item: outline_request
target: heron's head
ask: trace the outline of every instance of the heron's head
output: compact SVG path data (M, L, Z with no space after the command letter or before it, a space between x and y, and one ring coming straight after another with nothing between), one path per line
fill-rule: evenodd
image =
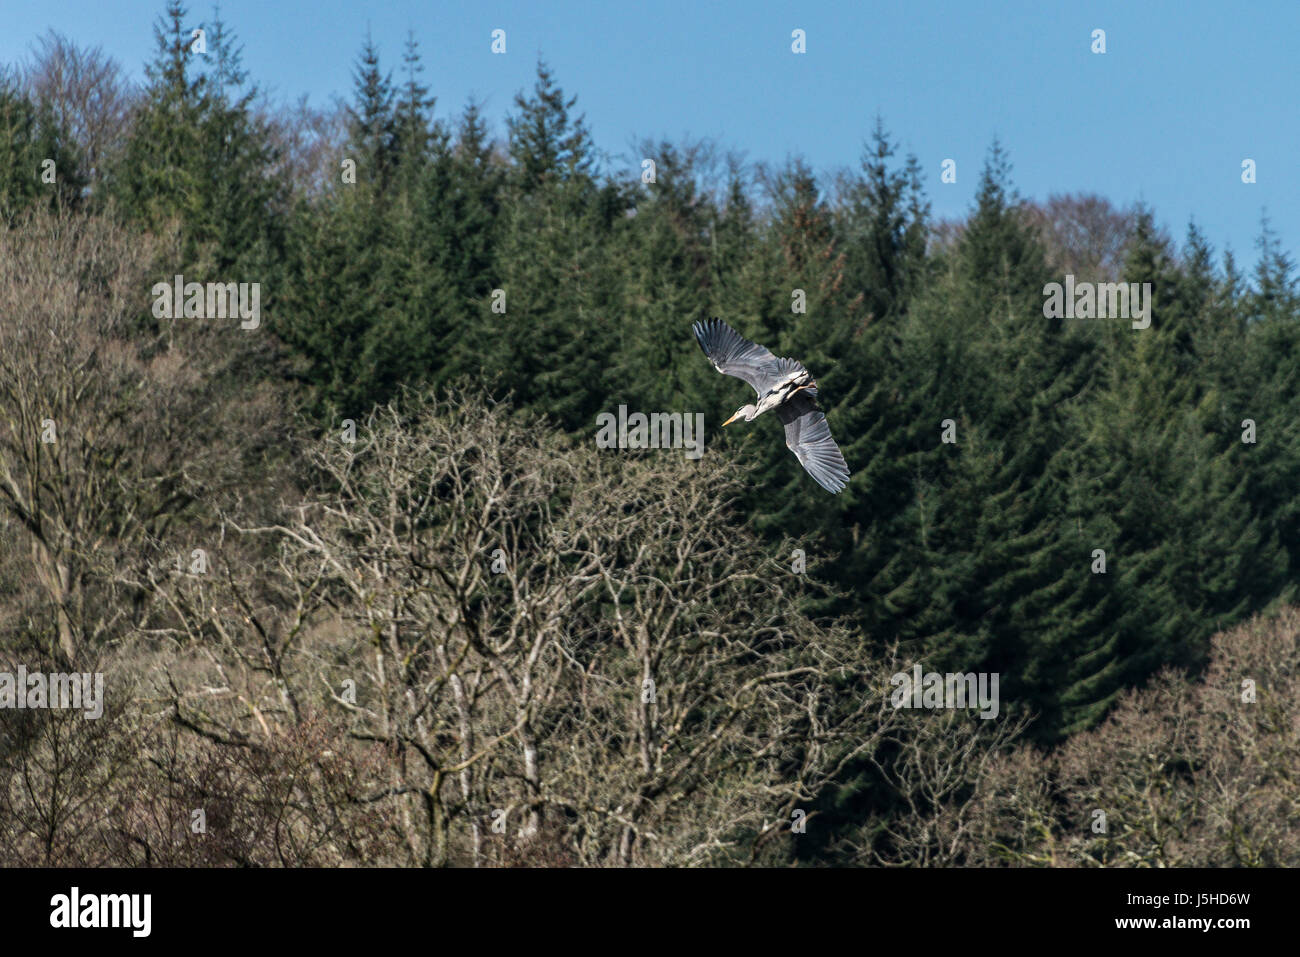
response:
M723 423L724 427L739 418L743 418L747 422L752 420L757 411L757 406L750 404L745 404L735 414Z

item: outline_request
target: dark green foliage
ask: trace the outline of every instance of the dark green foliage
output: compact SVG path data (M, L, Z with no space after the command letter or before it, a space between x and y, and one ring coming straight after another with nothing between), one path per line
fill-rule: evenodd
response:
M283 197L271 170L276 156L264 127L251 111L256 89L248 86L233 36L220 20L204 25L207 53L194 52L193 25L186 23L187 12L178 0L173 0L155 30L158 53L146 69L148 84L124 149L107 179L122 212L155 230L174 220L182 226L183 254L179 265L205 273L198 281L226 280L261 281L273 294L276 284L271 272L281 259Z
M80 166L75 148L66 132L61 129L46 105L33 102L23 91L17 82L0 69L0 222L11 224L23 210L37 204L44 204L53 208L74 207L80 204L85 183L78 171Z
M432 120L433 101L419 81L420 61L414 41L408 43L405 60L406 80L399 94L380 68L378 50L367 40L356 70L354 102L348 107L348 141L333 165L337 176L315 204L301 204L295 217L285 287L283 336L306 361L303 370L313 407L321 414L355 418L372 406L393 396L400 385L426 382L448 349L460 300L447 272L461 264L442 229L456 161L448 147L446 131Z

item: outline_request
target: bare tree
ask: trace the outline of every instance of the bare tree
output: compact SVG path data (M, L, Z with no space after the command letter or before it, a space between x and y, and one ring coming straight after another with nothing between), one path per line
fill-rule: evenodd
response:
M1208 672L1196 681L1168 671L1154 679L1147 688L1128 692L1102 726L1073 737L1048 754L1026 745L992 757L968 799L953 795L952 808L969 799L963 814L972 822L956 860L976 865L1188 867L1293 866L1300 862L1300 752L1296 747L1300 612L1286 608L1271 618L1260 617L1214 637Z
M1043 203L1026 203L1025 210L1028 222L1037 230L1045 249L1049 266L1059 274L1073 274L1081 281L1114 281L1119 280L1127 245L1136 223L1134 210L1117 208L1103 197L1092 194L1053 194Z
M358 778L346 801L390 821L408 863L685 864L779 859L790 852L791 824L847 762L874 746L894 718L882 673L874 674L847 630L813 624L799 610L800 578L777 563L736 523L726 499L735 490L724 464L620 455L571 444L542 424L513 421L508 409L465 394L438 401L412 395L359 423L354 443L330 433L309 451L318 491L287 508L277 524L228 526L237 538L276 541L274 561L218 560L231 575L172 579L169 603L150 632L207 657L201 681L170 678L164 691L179 722L209 741L238 749L270 739L324 708L347 715L346 754L383 754L379 779Z
M191 553L193 528L178 527L242 494L247 458L264 458L275 424L273 389L264 385L249 386L238 396L229 391L227 368L243 354L238 328L197 325L154 327L148 317L149 299L165 244L158 239L131 237L108 220L37 212L16 228L0 232L0 509L29 554L31 571L54 616L59 654L70 664L85 646L122 632L137 613L141 567L157 560L159 551Z
M97 183L107 157L123 143L129 126L132 101L136 94L117 62L98 47L80 47L57 31L51 30L37 40L31 57L22 70L23 81L38 103L50 110L54 119L78 146L85 168L81 171L88 182Z
M321 195L333 184L341 183L341 162L344 157L347 138L347 113L344 104L335 103L323 108L311 107L305 96L291 105L275 105L263 97L257 103L258 119L264 126L275 157L274 177L287 183L293 196L312 197Z
M116 553L130 550L139 537L146 497L165 510L173 493L150 475L149 462L167 451L154 446L143 422L132 418L122 399L149 388L148 370L133 357L124 340L125 329L147 288L142 263L151 257L151 249L135 247L113 227L100 221L36 216L20 228L0 233L0 470L0 508L23 529L35 576L56 615L58 646L66 663L74 661L83 643L114 628L114 614L101 619L87 613L87 590L93 578L104 579Z

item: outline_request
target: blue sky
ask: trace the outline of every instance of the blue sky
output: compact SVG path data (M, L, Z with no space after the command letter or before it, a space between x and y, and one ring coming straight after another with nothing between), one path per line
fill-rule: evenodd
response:
M470 95L482 100L499 133L515 92L531 85L538 54L545 56L565 90L576 95L599 147L626 156L635 138L705 136L758 162L801 155L820 171L856 163L877 112L900 145L921 159L936 216L958 216L969 208L981 163L995 134L1010 151L1015 183L1024 196L1091 190L1122 204L1143 199L1179 241L1193 215L1219 252L1228 244L1243 264L1253 264L1262 208L1293 257L1300 244L1300 79L1295 46L1300 37L1300 2L964 2L629 2L353 2L349 0L225 0L221 13L243 43L245 64L255 82L287 101L306 93L317 105L350 93L352 66L368 27L389 67L398 68L407 30L415 30L440 115L458 113ZM36 37L52 26L82 44L100 45L138 77L153 50L152 26L164 3L104 0L3 1L0 63L23 57ZM948 157L957 161L957 184L939 183L940 164ZM795 56L789 48L795 27L807 31L807 54ZM507 30L507 54L490 53L490 33ZM1258 182L1241 183L1241 161L1256 160ZM1092 30L1106 30L1106 54L1090 52ZM190 2L191 21L210 16L211 5Z

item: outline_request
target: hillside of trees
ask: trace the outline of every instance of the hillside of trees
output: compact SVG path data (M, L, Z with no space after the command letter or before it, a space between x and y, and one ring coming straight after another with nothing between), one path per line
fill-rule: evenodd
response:
M1014 187L1010 144L991 143L972 209L957 223L932 218L923 168L878 120L844 170L748 163L714 142L647 140L621 160L597 151L576 99L543 61L498 128L473 102L453 112L426 87L414 37L392 67L363 39L349 97L330 109L272 103L245 72L232 26L206 20L207 54L190 51L195 17L173 0L156 25L157 52L139 87L105 54L50 32L25 62L0 68L0 670L103 672L108 696L102 720L62 711L0 711L0 864L184 866L779 865L1242 866L1300 864L1300 614L1293 609L1300 570L1300 298L1293 263L1264 220L1250 265L1218 251L1193 223L1176 242L1151 211L1074 193L1027 201ZM690 336L691 323L714 316L809 369L854 477L837 497L811 482L768 421L720 430L748 388L715 372ZM917 663L928 671L999 674L1000 715L893 709L889 677ZM705 454L597 448L597 415L628 410L706 414ZM1153 322L1044 318L1044 286L1064 278L1152 284ZM261 322L158 316L154 286L184 281L260 284Z

